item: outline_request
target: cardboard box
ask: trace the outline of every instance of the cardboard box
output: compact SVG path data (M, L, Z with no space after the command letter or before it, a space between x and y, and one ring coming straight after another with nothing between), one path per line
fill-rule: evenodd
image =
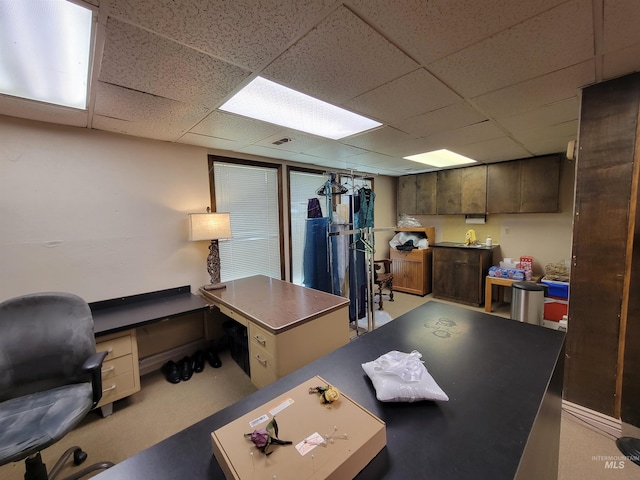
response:
M309 387L326 386L328 382L316 376L258 408L211 433L214 453L227 479L250 480L298 480L302 478L315 480L332 479L338 480L355 477L386 445L386 427L384 422L356 403L341 391L340 399L330 404L322 404L319 395L309 393ZM267 457L244 435L258 429L264 429L274 415L277 421L280 439L293 441L291 445L271 445L272 453ZM319 441L326 435L332 435L333 440Z

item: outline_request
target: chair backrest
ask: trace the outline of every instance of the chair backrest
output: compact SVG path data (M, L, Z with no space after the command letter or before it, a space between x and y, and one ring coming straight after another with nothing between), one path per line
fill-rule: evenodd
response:
M83 362L96 351L91 310L86 302L76 295L65 293L36 293L13 298L0 303L0 401L87 380L81 369Z

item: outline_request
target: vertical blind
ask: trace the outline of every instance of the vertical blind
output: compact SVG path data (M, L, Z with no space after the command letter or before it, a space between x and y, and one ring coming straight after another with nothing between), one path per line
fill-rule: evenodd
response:
M321 206L323 216L326 216L326 197L318 196L315 193L323 184L326 180L325 175L298 171L290 170L289 175L290 199L291 255L291 281L295 284L302 285L303 277L303 258L308 201L312 198L318 198Z
M220 212L230 212L233 239L220 241L221 281L228 281L260 274L279 279L281 278L280 222L278 182L278 170L274 168L214 162L214 178L216 210Z

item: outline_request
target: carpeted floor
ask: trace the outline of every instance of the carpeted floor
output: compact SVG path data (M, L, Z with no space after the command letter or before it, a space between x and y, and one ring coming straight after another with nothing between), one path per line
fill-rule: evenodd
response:
M223 367L216 369L206 366L204 372L195 375L188 381L174 385L167 382L159 371L142 377L142 390L136 394L115 404L113 415L103 419L98 412L91 412L77 429L72 432L64 439L43 452L43 460L51 468L59 455L71 445L79 445L89 453L87 464L105 460L116 463L125 459L229 405L255 391L247 375L231 359L227 350L221 353ZM562 413L560 458L558 480L630 480L640 478L640 467L623 458L615 445L615 439L584 424L570 414ZM394 302L384 301L384 310L392 319L431 299L430 295L423 297L397 293ZM24 473L23 462L0 467L0 480L22 480ZM509 317L508 310L499 307L497 314ZM63 474L70 474L74 468L70 465L63 470Z

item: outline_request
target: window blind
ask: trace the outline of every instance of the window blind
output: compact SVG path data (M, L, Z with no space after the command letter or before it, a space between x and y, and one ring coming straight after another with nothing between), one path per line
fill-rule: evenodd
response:
M221 281L228 281L260 274L279 279L281 278L281 265L279 220L280 216L278 200L278 174L276 168L242 165L214 161L214 178L216 210L220 212L230 212L233 239L220 241Z

